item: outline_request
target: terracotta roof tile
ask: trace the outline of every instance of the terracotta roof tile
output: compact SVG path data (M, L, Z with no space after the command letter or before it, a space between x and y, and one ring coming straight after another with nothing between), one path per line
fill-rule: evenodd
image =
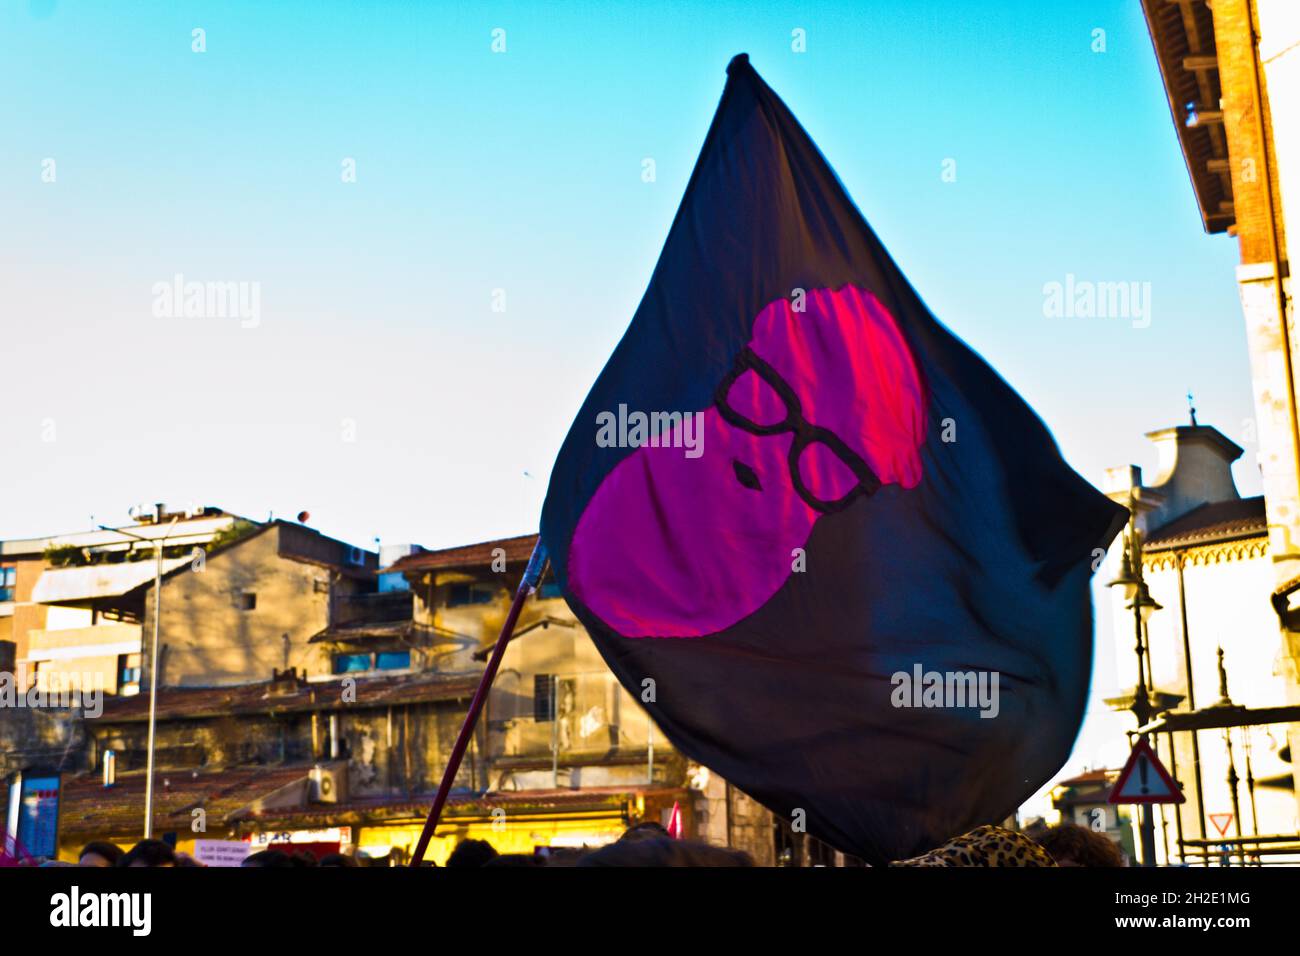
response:
M526 562L532 553L539 536L535 533L515 537L495 540L435 551L425 551L405 556L387 568L382 569L380 573L401 573L417 571L440 570L475 569L490 566L497 548L503 549L508 563Z

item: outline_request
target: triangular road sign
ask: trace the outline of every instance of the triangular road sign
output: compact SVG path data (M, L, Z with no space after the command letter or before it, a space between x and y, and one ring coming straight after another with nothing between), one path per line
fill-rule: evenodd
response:
M1225 836L1234 816L1232 813L1213 813L1208 815L1209 818L1214 825L1220 836Z
M1139 804L1166 803L1182 804L1186 799L1181 790L1163 766L1145 738L1139 738L1107 799L1112 804L1128 803Z

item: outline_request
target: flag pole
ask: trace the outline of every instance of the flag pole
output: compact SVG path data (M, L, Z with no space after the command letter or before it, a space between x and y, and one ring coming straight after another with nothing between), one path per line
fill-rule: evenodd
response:
M458 737L451 753L432 807L429 813L409 865L414 868L420 866L437 825L451 788L470 741L479 716L486 702L491 685L499 668L525 600L535 591L542 574L546 559L546 551L539 536L498 638L471 703Z

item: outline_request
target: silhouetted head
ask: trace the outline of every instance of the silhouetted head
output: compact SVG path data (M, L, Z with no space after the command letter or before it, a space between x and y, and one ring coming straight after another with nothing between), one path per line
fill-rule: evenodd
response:
M172 867L176 865L175 854L171 846L161 840L146 839L139 842L116 862L117 867Z
M79 855L79 865L85 867L115 867L124 854L123 850L114 844L102 841L94 841L83 847Z
M629 828L623 833L618 842L635 842L654 839L670 839L671 837L667 830L659 823L652 821L643 821Z
M451 854L445 864L447 868L480 868L498 856L498 852L486 841L475 839L467 839L460 842Z

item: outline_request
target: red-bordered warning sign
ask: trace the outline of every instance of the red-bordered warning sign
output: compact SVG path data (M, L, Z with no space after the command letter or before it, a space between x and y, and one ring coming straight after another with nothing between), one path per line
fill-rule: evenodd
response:
M1232 822L1234 817L1234 813L1212 813L1207 815L1215 827L1221 837L1225 837L1229 826Z
M1107 799L1110 804L1130 803L1137 804L1171 803L1180 805L1186 799L1181 790L1159 760L1156 754L1144 738L1139 738Z

